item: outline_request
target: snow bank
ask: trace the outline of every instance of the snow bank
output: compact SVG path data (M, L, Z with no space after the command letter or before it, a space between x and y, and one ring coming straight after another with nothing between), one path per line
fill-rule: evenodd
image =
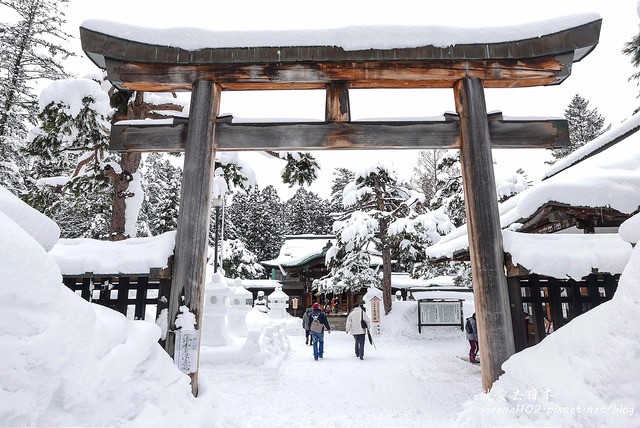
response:
M175 230L160 235L142 238L133 238L117 242L95 240L87 238L67 239L60 239L50 253L64 275L83 274L89 272L96 274L139 273L148 273L151 268L166 268L168 264L168 258L173 254L175 242Z
M0 186L0 210L15 222L42 246L47 251L51 250L58 240L60 235L60 229L56 223L43 214L29 206L3 187Z
M512 356L503 366L505 373L494 384L489 394L477 394L458 415L457 422L460 426L587 426L610 427L640 427L640 364L640 345L638 341L637 322L640 311L640 288L637 280L640 276L640 251L637 246L620 279L618 290L613 299L576 318L544 339L541 343Z
M152 323L128 320L122 315L100 306L88 303L62 285L60 271L54 260L9 217L0 212L0 235L6 238L0 246L0 301L3 305L0 313L0 421L7 426L119 426L125 425L164 426L207 426L203 421L213 418L211 393L204 393L197 400L192 396L189 378L180 372L158 344L160 329Z

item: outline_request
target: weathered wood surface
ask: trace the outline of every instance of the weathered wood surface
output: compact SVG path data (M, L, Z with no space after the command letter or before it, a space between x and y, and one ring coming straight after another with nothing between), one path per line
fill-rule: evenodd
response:
M455 85L455 95L456 109L460 117L462 144L460 153L462 170L466 212L473 281L474 297L478 330L483 389L488 390L503 372L501 366L515 351L508 287L504 269L504 254L500 224L488 122L482 80L469 78L462 80Z
M190 90L193 83L201 79L213 80L221 84L223 89L254 89L256 84L262 89L275 88L322 88L331 81L349 81L352 87L452 87L456 80L467 77L477 77L485 80L485 87L505 87L543 85L558 83L571 72L571 63L578 61L592 50L598 42L601 25L601 18L575 27L529 39L491 43L455 44L445 47L428 45L406 48L348 50L335 46L290 46L186 49L149 44L117 37L84 27L80 28L82 48L94 63L107 71L109 80L118 86L144 91Z
M350 85L346 82L333 82L326 85L326 96L325 119L328 122L351 122L350 111L350 105L348 89Z
M184 161L180 208L177 227L172 285L169 307L169 332L165 346L168 353L173 356L175 343L175 322L180 304L181 293L184 289L185 304L196 317L196 328L199 335L202 327L202 312L204 304L204 290L209 220L210 216L211 194L215 157L214 136L220 98L220 87L209 81L199 81L193 86L190 114L190 124ZM198 386L198 372L190 374L193 394L197 396ZM200 348L198 345L198 359Z
M557 84L569 76L573 59L573 52L538 58L514 60L499 60L433 61L388 61L321 63L312 62L265 64L240 64L180 65L125 62L119 59L107 59L106 68L109 78L117 87L147 92L187 91L191 88L192 82L203 79L214 80L225 90L324 89L328 83L337 81L346 82L354 89L374 88L451 88L456 81L468 77L482 78L488 88L528 87Z
M328 122L246 123L219 123L216 127L216 151L256 151L346 149L460 149L460 128L457 120L442 121L407 122L403 121L373 122ZM565 147L569 144L567 120L545 119L520 120L496 119L489 121L490 136L493 148L554 148ZM146 152L150 151L177 152L184 151L188 126L186 121L174 120L174 124L167 125L149 124L134 125L117 123L112 126L110 141L110 152Z

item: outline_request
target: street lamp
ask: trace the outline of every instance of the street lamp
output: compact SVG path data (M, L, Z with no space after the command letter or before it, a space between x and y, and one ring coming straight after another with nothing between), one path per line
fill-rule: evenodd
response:
M212 203L215 209L215 214L214 237L215 244L214 251L214 273L217 272L219 262L218 257L219 235L220 211L223 205L224 201L221 197L216 197L212 199Z

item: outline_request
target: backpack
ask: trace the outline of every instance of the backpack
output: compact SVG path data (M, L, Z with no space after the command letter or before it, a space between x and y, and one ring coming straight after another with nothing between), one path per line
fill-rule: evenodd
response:
M324 329L324 324L320 322L320 315L318 314L313 314L311 317L311 324L309 329L313 332L318 333L322 333Z
M471 322L470 323L470 318L467 318L466 321L465 325L465 329L466 333L472 334L473 332L473 328Z

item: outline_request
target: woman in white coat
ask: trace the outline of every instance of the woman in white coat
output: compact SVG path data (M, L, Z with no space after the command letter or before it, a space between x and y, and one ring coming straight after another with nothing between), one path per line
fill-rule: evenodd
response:
M362 360L364 356L364 350L366 329L370 328L370 320L365 311L363 306L361 305L351 311L347 318L345 327L346 333L351 333L355 340L355 355Z

